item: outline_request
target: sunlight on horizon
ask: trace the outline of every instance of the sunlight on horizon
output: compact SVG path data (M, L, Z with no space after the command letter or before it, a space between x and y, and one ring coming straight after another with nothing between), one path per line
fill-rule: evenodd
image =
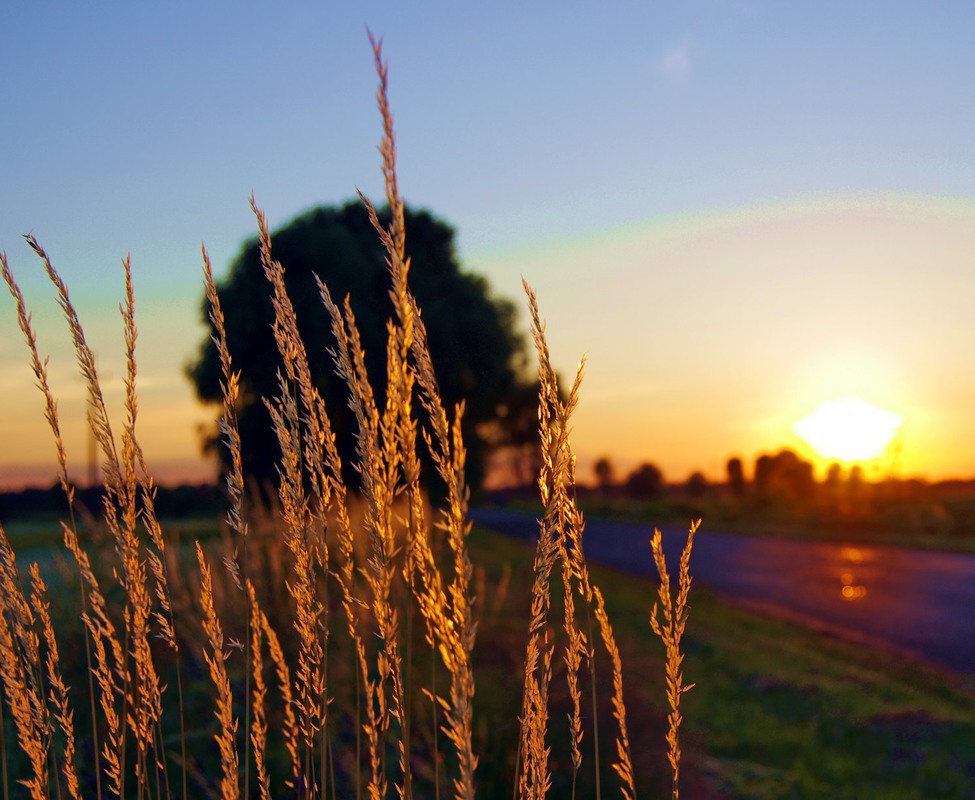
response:
M816 410L793 424L793 431L822 457L847 462L869 461L882 456L893 441L904 420L900 415L880 408L858 397L846 397L821 403Z

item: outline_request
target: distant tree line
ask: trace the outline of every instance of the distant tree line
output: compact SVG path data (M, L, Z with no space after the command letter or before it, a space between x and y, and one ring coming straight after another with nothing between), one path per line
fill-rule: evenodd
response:
M813 464L790 449L786 448L772 454L762 453L754 461L751 481L747 477L744 463L740 457L730 457L725 464L726 474L722 492L734 499L742 500L749 498L759 503L779 501L799 504L810 501L825 493L856 493L865 482L862 466L854 465L846 472L839 463L832 464L821 482L816 481ZM595 488L600 492L643 500L653 500L662 496L667 486L660 468L652 462L642 462L620 479L610 458L602 455L594 464ZM701 471L694 471L685 481L669 488L680 488L688 496L694 498L704 497L716 488Z
M156 487L155 510L161 519L178 519L205 516L211 518L225 513L228 509L224 493L217 485L184 485L173 487ZM28 488L23 490L0 493L0 523L6 523L11 519L66 517L69 511L62 487L58 482L47 488ZM76 488L76 503L97 516L103 507L104 488L100 486Z

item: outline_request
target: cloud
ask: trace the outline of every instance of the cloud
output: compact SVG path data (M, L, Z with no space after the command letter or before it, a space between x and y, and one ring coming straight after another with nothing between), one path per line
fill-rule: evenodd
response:
M692 48L690 42L685 40L667 48L657 62L657 69L669 82L677 84L685 83L689 78L692 66Z

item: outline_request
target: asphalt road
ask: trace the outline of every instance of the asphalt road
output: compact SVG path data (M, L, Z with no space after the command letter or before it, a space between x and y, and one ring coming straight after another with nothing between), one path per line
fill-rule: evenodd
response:
M962 672L975 673L975 555L753 537L708 532L705 525L696 536L691 565L693 579L720 594L766 604L830 629ZM648 542L653 529L641 524L587 519L584 543L587 558L642 576L655 576ZM533 514L500 509L475 509L471 515L475 521L498 532L525 539L535 539L538 527ZM667 562L676 566L687 530L661 528Z

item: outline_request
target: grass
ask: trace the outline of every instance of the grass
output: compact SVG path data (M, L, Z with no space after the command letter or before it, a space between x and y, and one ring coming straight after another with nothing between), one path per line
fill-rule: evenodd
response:
M975 704L971 686L956 685L950 676L914 663L900 663L890 654L866 650L771 620L760 620L733 608L722 611L700 610L701 628L687 645L688 661L708 677L688 699L689 736L702 735L712 768L739 797L970 797L975 789Z
M723 600L696 586L691 599L692 616L684 636L684 671L697 685L683 700L682 748L684 755L681 773L685 796L708 798L971 798L975 792L975 678L959 676L858 645ZM661 646L646 635L655 584L605 567L590 566L593 581L606 588L606 602L623 657L627 708L633 742L663 742L668 711ZM474 660L480 674L479 695L502 731L513 664L491 654L504 649L500 643L517 636L530 578L530 545L477 528L471 538L471 557L496 581L512 570L504 611L483 621ZM664 747L635 747L634 770L639 797L663 797L671 790ZM487 797L505 797L501 788ZM501 777L485 787L504 784Z
M567 393L558 387L535 294L525 285L539 367L540 537L535 549L470 530L460 406L447 410L441 400L422 319L409 288L403 206L396 178L396 153L381 46L374 42L383 135L380 151L392 221L387 229L363 197L387 254L394 314L388 325L386 375L367 376L358 328L349 304L318 287L331 319L336 370L344 379L357 429L358 494L345 484L328 408L314 382L263 211L252 201L275 318L273 329L282 358L278 395L264 399L281 451L277 495L269 508L249 502L236 419L241 389L208 256L203 250L204 283L223 372L222 432L229 455L227 519L176 535L157 515L154 484L139 443L135 303L131 264L124 262L125 407L121 423L108 417L95 361L67 289L39 241L26 237L55 287L88 392L90 427L101 451L105 484L97 541L88 541L91 520L70 483L57 406L26 306L5 256L0 258L52 433L68 512L62 523L63 553L71 566L49 590L37 569L23 570L0 527L0 693L3 794L48 798L408 798L669 796L815 796L825 784L836 794L871 787L955 792L972 766L972 698L935 675L882 682L880 660L725 606L706 595L689 595L692 530L672 593L666 564L657 550L659 617L650 584L587 565L569 430L581 387L582 365ZM906 731L923 737L924 746L906 747L907 761L925 756L920 774L891 759ZM431 470L445 488L443 505L432 509L420 477ZM19 547L43 543L35 530L15 531ZM699 683L685 700L685 674Z
M686 797L721 798L930 798L970 798L975 791L975 681L869 649L725 601L696 586L691 601L693 615L684 638L684 670L697 685L684 699L682 790ZM480 760L476 775L478 798L509 798L515 761L525 626L530 603L533 551L531 545L476 527L468 538L480 623L472 660L477 678L475 741ZM630 736L634 742L633 767L638 797L665 797L671 789L665 742L668 712L662 646L648 635L648 620L657 584L604 567L590 564L591 580L602 587L623 660ZM568 740L553 739L553 798L567 789ZM593 759L585 759L578 779L577 796L594 797ZM208 542L218 538L214 519L196 519L191 524ZM554 699L553 716L565 719L571 704L563 688ZM604 753L604 785L613 781L609 748ZM200 679L196 687L201 698L210 698L209 681ZM201 728L190 742L196 747L205 742L208 733ZM610 720L611 708L603 702L600 718Z
M244 479L237 415L242 392L207 251L201 253L210 320L222 367L223 410L219 424L230 459L225 483L231 509L218 537L181 544L157 514L156 489L139 441L136 295L129 258L123 261L125 299L120 307L126 355L123 420L110 419L92 350L63 280L40 242L26 236L55 289L88 394L90 430L100 450L104 485L100 510L84 508L71 484L57 405L26 304L4 254L0 258L54 442L67 511L62 527L64 551L72 565L50 591L33 565L28 583L4 529L0 526L0 724L4 800L17 786L31 798L298 797L474 797L479 780L479 747L493 741L475 715L474 648L479 621L492 594L469 554L462 404L447 410L441 399L422 318L409 289L404 208L396 178L396 152L381 45L373 41L383 135L380 150L391 222L384 228L370 200L362 197L386 254L394 313L387 325L386 375L367 376L359 331L350 306L318 282L335 342L332 356L356 424L358 493L345 484L328 408L315 384L264 214L251 197L275 317L273 329L281 359L278 395L263 399L280 449L277 494L271 507L254 506ZM558 386L534 292L525 285L539 365L540 498L544 509L519 645L508 643L504 657L515 659L520 700L510 712L505 792L517 797L636 796L620 656L603 595L590 577L580 541L584 523L575 500L575 459L568 436L583 369L566 395ZM680 630L686 617L688 575L685 558L676 606L662 587L670 707L669 754L673 798L679 795ZM431 509L421 477L431 471L445 489L443 506ZM39 542L34 531L19 531L19 545Z

